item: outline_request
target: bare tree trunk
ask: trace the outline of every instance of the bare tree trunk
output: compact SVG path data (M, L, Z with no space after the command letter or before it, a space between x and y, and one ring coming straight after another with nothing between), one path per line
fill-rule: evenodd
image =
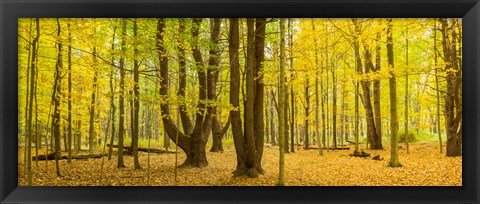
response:
M263 174L264 170L261 164L263 154L264 140L264 131L265 127L264 122L264 94L263 71L264 54L265 40L265 36L266 18L255 18L255 25L254 52L255 59L253 64L254 68L253 74L254 80L254 87L255 89L253 106L254 128L255 145L256 153L256 167L258 173Z
M110 145L109 147L108 160L111 160L111 158L113 151L113 144L115 136L116 129L115 126L115 117L116 109L114 101L115 97L114 84L114 75L115 69L112 65L110 72L110 109L112 121L111 126L112 124L111 130ZM116 30L116 26L114 26L113 33L112 42L116 41L115 40ZM112 43L112 53L115 51L115 43ZM111 62L113 65L114 61L114 58L113 53L112 56Z
M246 91L245 114L245 128L245 136L247 151L247 156L246 165L249 176L254 177L258 177L257 165L257 161L255 141L254 122L254 111L255 89L254 75L255 57L254 36L255 38L254 25L254 19L250 18L247 21L247 59L246 74Z
M33 41L32 44L32 51L30 69L30 91L28 107L28 113L27 128L28 136L26 148L27 148L27 154L26 152L27 160L27 181L29 186L33 185L32 184L31 161L31 140L33 132L32 129L32 116L33 104L33 100L34 76L36 71L37 63L37 49L36 49L39 38L40 37L39 18L35 18L36 30L36 36Z
M137 169L142 169L139 162L138 153L139 126L139 120L140 104L139 99L140 95L139 90L140 86L139 85L139 65L137 57L138 57L138 47L137 43L138 37L138 30L137 21L135 17L133 24L134 23L133 27L134 37L134 68L133 72L134 78L134 90L133 88L134 95L133 99L134 103L134 107L133 108L134 112L134 116L132 121L133 123L132 143L133 147L134 164L134 168Z
M70 25L70 20L67 25L68 27L68 43L69 41L68 50L68 100L68 143L67 147L68 155L68 163L71 163L72 151L71 153L72 139L72 113L71 115L72 109L72 101L71 97L72 93L72 84L71 77L72 67L71 56L72 52L71 41L72 41Z
M179 108L182 125L185 134L191 134L193 130L193 126L189 116L188 117L186 102L185 100L186 92L185 93L187 77L186 72L186 56L185 49L186 45L184 44L186 39L185 33L186 19L181 18L178 19L179 23L179 30L177 43L179 66L179 81L178 96L180 97Z
M121 168L125 167L124 161L123 158L123 151L125 131L125 127L124 120L125 118L124 113L125 115L124 97L125 71L124 58L126 46L126 43L125 43L127 35L126 33L127 19L123 18L122 21L121 52L122 52L120 60L120 83L119 106L119 128L118 139L119 137L118 144L118 153L117 168Z
M437 50L437 34L436 30L437 24L436 26L437 20L438 19L435 19L434 30L434 59L435 65L434 63L435 69L435 74L436 94L437 104L436 109L437 113L436 114L436 120L435 125L437 129L437 132L439 140L439 144L440 154L444 153L443 152L443 144L441 135L441 131L440 120L441 122L440 115L440 94L438 76L438 69L437 65L438 61Z
M374 88L373 94L374 102L375 122L375 126L376 134L378 138L379 145L383 148L382 141L382 128L381 107L381 94L380 79L374 79L373 84L373 90ZM380 41L381 36L380 32L377 33L376 42L376 46L375 51L376 49L375 58L375 63L374 70L372 71L379 72L381 68L381 49L379 41Z
M290 126L290 146L291 146L290 150L291 152L295 152L294 145L294 138L295 134L294 134L295 108L295 97L293 89L293 85L291 82L290 87L290 95L291 103L290 101L291 110L291 114L290 112L291 117ZM290 57L290 77L292 81L294 78L293 71L293 38L292 27L291 23L292 19L290 18L289 17L288 24L288 29L290 34L289 37L289 47L291 56ZM287 144L287 148L288 150L288 146ZM285 91L288 92L288 90Z
M53 126L53 130L55 142L55 154L56 170L57 176L61 176L60 171L59 161L58 161L61 157L60 134L60 112L59 105L60 107L61 87L61 79L63 66L62 55L62 43L60 39L61 32L61 28L59 19L57 17L57 38L59 38L58 43L58 49L55 75L54 96L53 101L54 105Z
M445 102L445 118L447 138L447 149L446 156L454 157L455 156L461 156L462 149L461 144L462 129L461 122L462 113L461 104L461 100L459 96L459 92L461 77L461 70L456 73L450 70L459 70L458 68L455 43L456 34L455 29L455 23L454 20L450 28L452 35L452 42L450 42L449 31L449 19L440 19L441 24L442 42L444 57L445 61L447 62L445 66L447 86Z
M229 49L230 71L230 102L234 108L230 112L232 131L235 146L237 162L236 170L232 173L236 176L246 175L247 171L246 162L246 151L245 141L242 129L242 123L240 113L240 104L239 100L240 86L240 76L239 53L239 23L237 18L231 18L229 25Z
M319 122L320 118L319 113L319 90L318 90L320 69L319 64L318 54L317 45L317 39L318 38L314 37L314 45L315 65L315 133L317 137L318 148L319 150L319 155L323 155L322 146L322 142L324 146L324 141L321 141L320 139ZM315 32L315 26L314 19L311 19L312 27L313 32Z
M97 83L98 77L97 79L98 72L98 68L94 67L94 72L93 85L93 89L91 97L91 102L90 107L89 109L90 113L89 140L89 153L93 155L93 151L95 143L94 141L95 139L94 120L95 122L95 103L96 97ZM96 60L97 50L95 46L93 49L93 54L94 66L98 66L97 65Z
M286 89L284 80L285 78L285 28L284 24L285 19L281 17L280 22L280 41L281 39L280 46L280 80L279 87L280 85L279 102L279 140L280 144L279 151L280 149L279 168L279 180L277 184L279 186L285 186L284 170L285 166L284 159L284 130L285 126L283 118L284 111L285 93L284 93Z
M409 106L409 83L408 74L409 76L408 67L408 28L406 28L406 53L405 51L406 57L406 72L405 77L406 81L405 86L405 115L404 134L404 138L407 150L407 155L409 152L409 145L408 140L409 130L408 126L409 120L409 110L408 112Z
M386 47L387 51L387 56L388 64L391 69L390 74L391 76L389 80L390 98L390 111L391 123L390 127L391 131L391 151L390 160L387 166L394 167L398 167L402 166L399 161L398 154L398 127L397 102L396 85L396 81L395 76L393 72L394 66L393 40L392 35L392 19L388 19L387 36L387 43Z

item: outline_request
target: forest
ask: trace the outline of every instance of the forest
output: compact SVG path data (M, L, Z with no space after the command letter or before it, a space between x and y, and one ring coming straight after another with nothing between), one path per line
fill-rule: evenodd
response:
M455 18L165 18L18 18L18 186L462 186L462 20Z

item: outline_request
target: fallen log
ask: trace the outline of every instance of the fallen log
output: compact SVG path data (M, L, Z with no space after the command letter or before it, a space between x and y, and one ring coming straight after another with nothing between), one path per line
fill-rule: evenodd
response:
M330 148L322 147L322 150L328 150L326 149L333 150L348 150L351 148L347 147L342 147ZM309 147L309 149L318 149L318 147Z
M150 148L150 149L150 153L155 153L159 154L168 153L175 153L175 151L168 151L160 149L156 149ZM137 151L148 152L149 150L148 148L143 148L139 147ZM118 148L118 145L112 145L112 147L117 148ZM128 146L124 146L123 149L127 149L130 147ZM107 144L108 147L110 147L110 144Z
M357 144L353 141L347 140L347 142L353 145ZM360 141L358 144L362 144Z
M101 158L102 156L102 154L93 154L91 155L72 155L72 159L82 160L84 159L97 158ZM56 153L52 152L54 153L50 153L48 156L44 155L40 155L38 156L38 160L53 160L55 159L54 154ZM66 155L62 155L60 159L59 157L59 160L68 159L68 156ZM36 160L37 158L36 156L32 156L32 160ZM108 154L103 154L103 156L108 156Z

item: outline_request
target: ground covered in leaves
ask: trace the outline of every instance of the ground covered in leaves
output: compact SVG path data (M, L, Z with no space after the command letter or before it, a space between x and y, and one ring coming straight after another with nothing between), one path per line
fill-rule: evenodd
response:
M410 145L410 151L409 155L404 148L400 150L400 161L403 167L397 168L386 167L390 156L389 148L382 150L364 150L372 155L368 158L362 158L349 156L353 151L353 146L349 146L350 150L323 151L324 155L319 157L318 149L303 150L299 147L292 153L286 154L285 158L286 170L285 174L286 185L295 186L462 186L462 157L451 158L439 153L438 143L416 143ZM45 168L46 161L40 161L37 168L33 160L32 164L33 186L172 186L176 185L185 186L274 186L278 180L278 146L270 147L265 147L262 165L266 172L258 178L249 178L245 177L233 178L231 172L235 170L236 158L234 150L228 150L222 153L207 153L209 165L203 168L177 168L177 182L175 182L175 154L150 154L150 182L148 184L147 153L140 152L140 160L143 170L133 170L133 157L129 156L124 157L126 168L116 168L116 156L109 161L105 157L104 162L103 179L101 179L101 170L102 158L83 160L74 160L69 165L65 159L60 161L62 177L57 177L55 169L55 161L49 161L47 172ZM18 181L20 187L27 184L23 164L18 165L19 176ZM178 164L182 163L185 157L184 152L178 152ZM379 155L384 160L371 160L375 155Z

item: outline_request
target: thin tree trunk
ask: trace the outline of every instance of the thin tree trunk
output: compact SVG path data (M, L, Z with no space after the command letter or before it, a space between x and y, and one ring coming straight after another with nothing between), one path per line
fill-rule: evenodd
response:
M373 90L374 88L373 94L374 102L375 122L375 126L376 134L378 138L379 145L383 148L382 141L382 128L381 107L381 94L380 79L374 79L373 84ZM378 73L380 71L381 67L381 49L379 41L380 41L381 35L379 31L377 34L376 41L376 45L375 62L374 71Z
M256 166L258 173L263 174L264 170L261 164L263 154L264 140L264 131L265 127L264 122L264 94L263 71L264 54L265 40L266 18L256 18L255 29L254 48L254 52L255 60L253 64L254 68L253 74L255 86L254 103L253 102L254 131L256 155Z
M255 141L254 116L255 85L254 77L255 61L255 54L254 39L255 35L254 26L254 19L248 17L247 22L247 53L246 78L246 91L245 114L245 137L247 149L247 156L246 165L249 176L254 177L258 177L257 165L257 161Z
M319 122L320 118L319 113L319 90L318 90L320 69L319 64L318 54L317 45L317 39L314 35L314 45L315 65L315 133L317 137L318 148L319 150L319 155L323 155L322 146L322 142L324 146L324 141L321 141L320 139ZM315 24L314 19L311 19L312 29L314 33L315 31Z
M230 112L232 131L234 142L236 152L237 162L236 170L233 172L234 176L238 176L245 175L247 171L246 162L246 151L245 141L242 129L242 123L240 113L240 104L239 100L240 86L240 76L239 53L239 23L237 18L231 18L229 25L229 49L230 71L230 95L229 99L234 109L233 108Z
M285 19L281 17L280 22L280 76L280 80L279 87L280 85L279 102L279 140L280 144L279 151L280 149L279 168L279 180L277 184L279 186L285 186L285 180L284 171L285 167L284 158L284 130L285 126L283 118L284 110L284 103L285 95L284 91L286 90L284 81L285 77L285 28L284 24Z
M295 97L293 89L293 83L291 83L290 86L290 95L291 103L290 101L291 110L291 114L290 112L291 117L290 126L290 144L291 148L290 150L291 152L295 152L294 145L294 138L295 134L294 134L295 108ZM291 53L290 60L290 77L292 81L294 78L293 71L294 73L293 66L293 38L292 27L291 23L292 19L290 17L289 19L288 24L289 34L290 32L289 44L289 48Z
M444 153L443 152L443 144L442 140L441 131L440 120L441 122L440 115L440 90L438 78L438 67L437 44L437 36L436 27L437 19L435 19L434 30L434 58L435 74L436 94L437 104L436 109L437 113L436 114L436 121L435 125L437 129L437 132L439 140L439 144L440 154Z
M55 92L53 100L54 103L53 130L55 142L55 154L56 170L57 176L61 176L60 171L59 161L58 161L61 157L60 134L60 110L59 105L60 107L61 87L61 79L63 66L62 55L62 43L59 38L58 45L58 51L55 76L55 83L54 88ZM57 17L57 37L60 38L61 32L61 28L59 19Z
M139 65L137 57L138 57L138 46L137 42L138 38L138 27L136 18L135 18L133 23L134 43L134 64L133 68L134 68L133 72L134 78L134 95L133 99L134 103L133 111L134 109L133 125L132 142L133 148L134 164L134 168L137 169L142 169L139 162L138 153L139 126L140 98L139 100L140 95L139 91L140 87L139 82Z
M177 55L179 62L179 84L178 93L177 93L180 98L179 106L179 110L182 123L183 131L184 129L185 134L191 134L193 130L193 126L189 116L188 117L186 102L185 100L186 92L185 93L187 77L186 72L187 71L186 66L186 57L185 50L186 44L185 46L184 42L186 38L185 33L186 19L178 18L179 24L179 30L177 44L178 53Z
M32 44L32 50L30 70L30 91L28 107L28 112L27 129L28 127L27 152L26 154L27 158L27 181L29 186L33 185L32 184L31 161L31 140L33 132L32 129L32 121L33 99L34 77L37 65L37 59L36 55L37 55L36 49L40 34L39 22L39 18L35 18L36 24L36 36L33 41Z
M91 99L91 104L89 110L90 110L90 114L89 139L89 153L92 154L94 149L95 144L94 139L95 141L95 133L94 128L95 122L95 106L96 94L98 75L96 59L97 52L97 48L95 47L94 46L93 51L94 68L93 89Z
M72 51L72 45L71 47L72 39L71 35L70 20L67 25L68 27L68 43L69 41L68 50L68 100L68 143L67 147L68 155L68 163L71 163L72 153L71 151L72 141L72 98L71 100L72 92L72 80L71 75L72 77L72 63L71 59Z
M121 168L125 167L124 161L123 158L123 151L125 131L125 126L124 122L125 116L124 94L125 90L124 91L125 77L125 69L124 58L126 46L126 29L127 19L123 18L122 20L121 51L122 53L120 59L120 83L119 106L119 119L118 150L117 168Z
M115 97L114 81L114 75L115 69L112 65L110 72L110 109L112 121L111 126L112 124L111 131L110 144L108 154L108 160L111 160L112 155L113 151L113 144L115 136L116 129L115 126L115 118L116 109L114 101ZM115 51L115 43L116 27L115 25L113 29L112 46L112 53ZM111 62L113 65L114 61L114 58L113 53L112 56Z
M391 151L390 160L387 166L394 167L398 167L402 166L399 161L398 152L398 127L397 102L396 85L396 81L395 76L393 72L394 66L394 60L392 30L392 19L388 19L387 36L387 43L386 47L387 51L387 57L388 63L390 70L389 86L390 92L390 113L391 121L390 125L391 133Z
M407 151L407 155L409 152L409 145L408 140L409 130L408 126L409 120L409 115L408 111L409 107L409 81L408 74L409 76L408 65L408 28L406 28L406 48L405 52L406 56L406 70L405 77L406 81L405 86L405 113L404 134L404 138L406 146Z

